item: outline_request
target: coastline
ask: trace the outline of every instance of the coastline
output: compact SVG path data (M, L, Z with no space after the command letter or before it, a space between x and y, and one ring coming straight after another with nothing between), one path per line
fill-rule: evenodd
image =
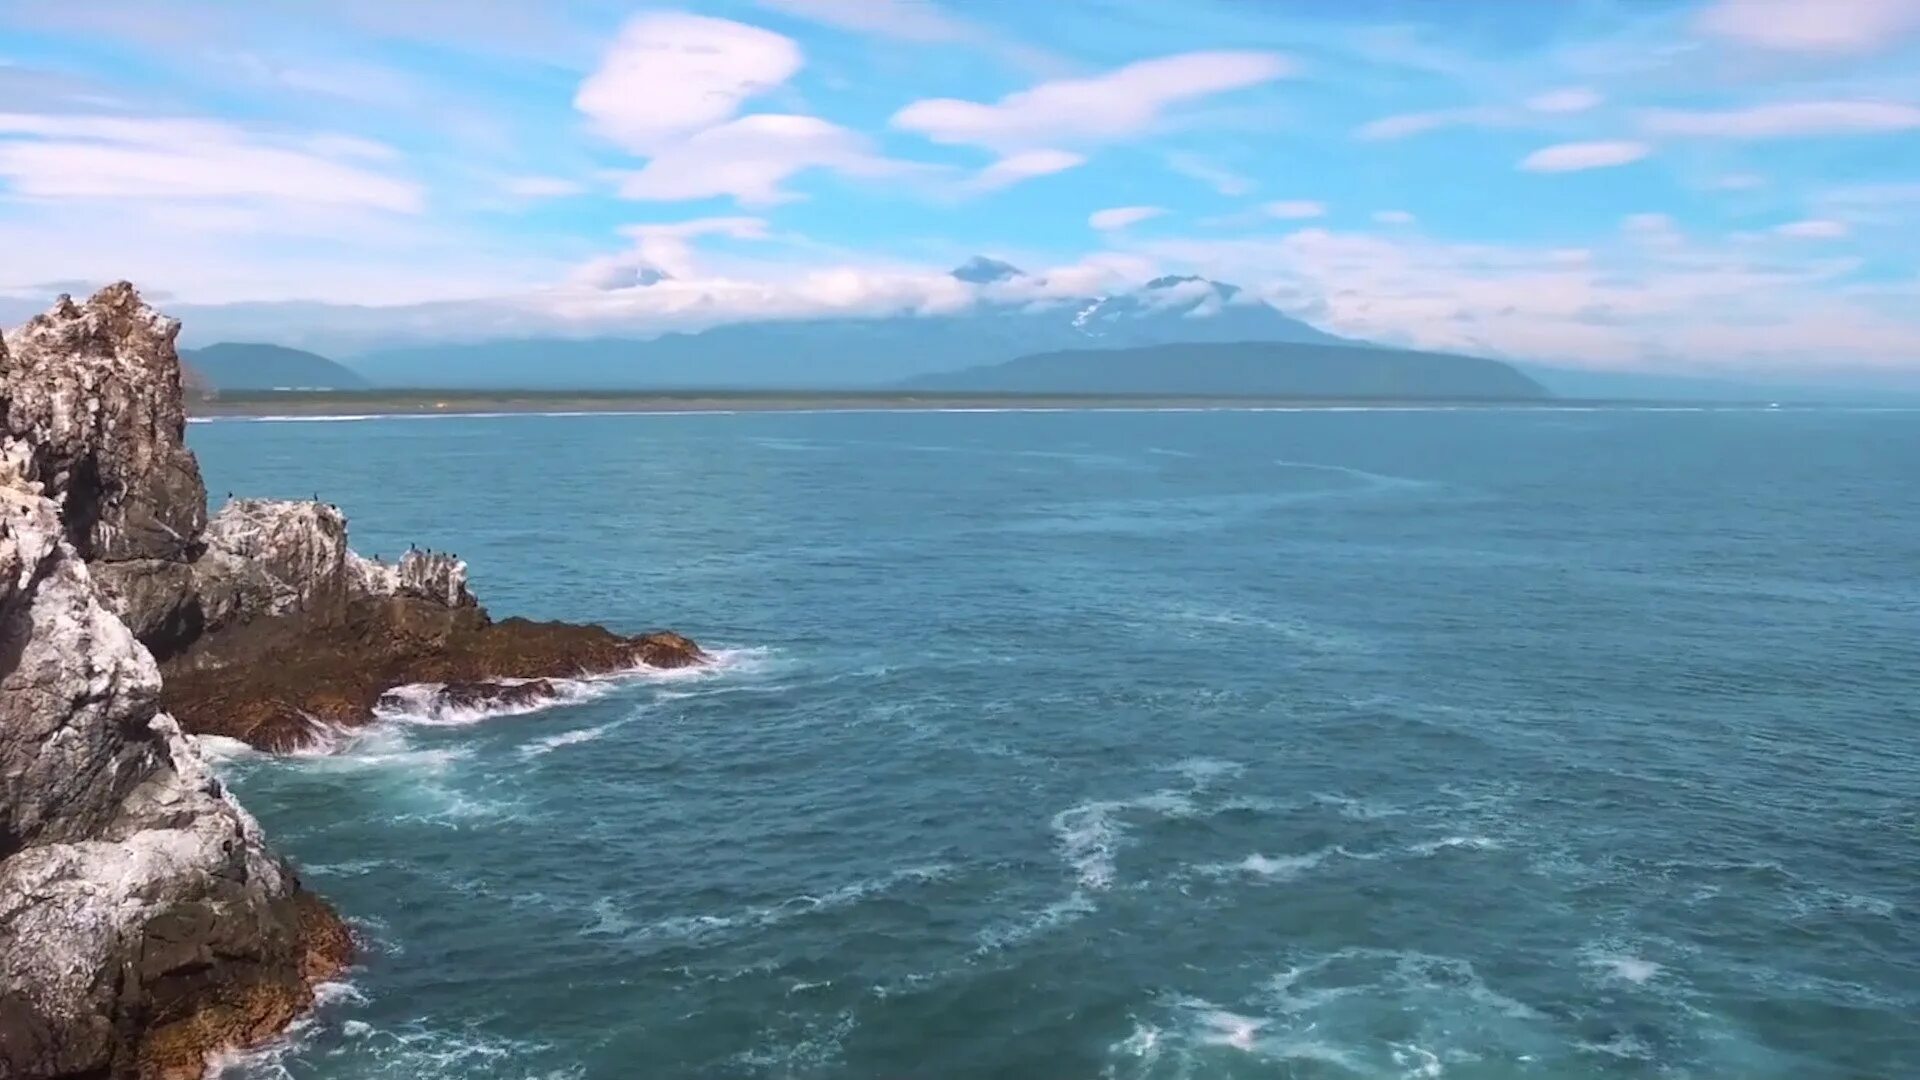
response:
M214 399L188 402L188 412L193 419L333 418L441 416L782 412L939 411L1345 410L1552 409L1618 407L1696 407L1700 404L1568 399L1323 398L1186 395L919 393L886 391L653 390L619 391L462 390L408 390L227 392Z

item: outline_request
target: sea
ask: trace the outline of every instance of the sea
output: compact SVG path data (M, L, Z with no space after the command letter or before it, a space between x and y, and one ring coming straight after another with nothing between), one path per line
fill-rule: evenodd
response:
M1292 1078L1901 1080L1920 1076L1920 413L1913 410L1569 407L1522 408L788 412L213 420L190 428L211 492L333 501L349 513L357 549L391 558L413 544L460 553L493 613L685 631L715 653L710 669L577 682L564 704L518 715L395 713L314 753L273 759L213 741L206 748L277 846L362 935L360 961L286 1039L222 1063L228 1078L1034 1080Z

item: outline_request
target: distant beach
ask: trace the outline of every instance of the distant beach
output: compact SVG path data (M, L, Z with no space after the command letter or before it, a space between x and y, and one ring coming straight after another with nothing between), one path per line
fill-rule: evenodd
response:
M232 392L190 404L190 414L199 418L292 416L475 415L510 413L746 412L1000 410L1282 409L1396 408L1413 409L1490 407L1527 408L1636 404L1627 402L1452 399L1353 399L1084 394L1013 394L870 391L664 390L607 391L479 390L385 390L377 391L276 391Z

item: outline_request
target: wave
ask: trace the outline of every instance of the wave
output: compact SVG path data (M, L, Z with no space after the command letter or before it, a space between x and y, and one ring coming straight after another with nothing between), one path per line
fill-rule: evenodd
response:
M304 1050L327 1022L326 1014L343 1006L367 1004L368 998L355 984L344 980L323 982L315 985L313 1005L309 1012L297 1018L279 1035L258 1046L218 1051L209 1058L204 1075L209 1080L291 1080L295 1074L288 1068L286 1060Z
M529 759L549 753L562 747L594 741L622 725L625 721L617 721L539 738L519 750L523 759Z
M991 953L1014 948L1094 912L1095 903L1084 891L1076 890L1068 896L1050 903L1031 916L1005 922L983 929L976 934L977 953Z
M489 719L534 713L593 700L635 683L663 683L703 680L746 670L765 658L765 649L717 649L709 652L709 663L677 668L660 668L642 665L596 675L552 679L502 678L488 681L509 687L540 681L551 683L556 695L531 702L461 706L437 700L444 683L407 683L387 690L373 712L376 720L433 726L465 726Z
M906 885L934 883L950 876L953 869L949 864L939 863L900 868L880 877L859 881L819 894L802 894L768 905L753 906L722 914L677 915L644 923L633 921L612 897L602 897L592 905L595 920L581 929L583 936L617 939L630 944L661 942L698 945L716 936L767 928L810 913L846 908Z
M1305 471L1329 472L1366 481L1373 487L1386 488L1423 487L1430 486L1432 482L1415 478L1373 472L1344 465L1277 459L1273 463L1281 467Z

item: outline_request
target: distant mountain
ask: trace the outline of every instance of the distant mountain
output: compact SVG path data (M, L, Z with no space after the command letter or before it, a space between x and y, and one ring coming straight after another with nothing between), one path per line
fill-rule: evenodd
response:
M989 300L960 315L912 315L724 325L696 333L673 333L653 339L526 339L381 350L349 358L348 363L375 383L386 386L466 388L850 388L892 384L919 375L985 364L1049 350L1128 347L1176 342L1273 341L1334 344L1344 341L1243 295L1236 287L1195 277L1165 277L1127 293L1062 301ZM956 279L981 286L1017 284L1024 272L1005 262L979 256L951 272Z
M1183 343L1121 349L1081 349L1038 354L955 372L918 376L903 384L914 389L981 392L1052 393L1173 394L1349 399L1537 400L1551 397L1544 387L1506 363L1489 359L1367 346L1271 342Z
M270 344L242 343L222 343L181 352L182 359L214 390L324 389L353 389L369 387L369 381L347 367L314 353Z
M1826 384L1626 371L1568 369L1538 365L1521 365L1521 369L1559 396L1571 398L1654 401L1740 403L1909 404L1920 400L1920 392L1910 387L1840 382Z

